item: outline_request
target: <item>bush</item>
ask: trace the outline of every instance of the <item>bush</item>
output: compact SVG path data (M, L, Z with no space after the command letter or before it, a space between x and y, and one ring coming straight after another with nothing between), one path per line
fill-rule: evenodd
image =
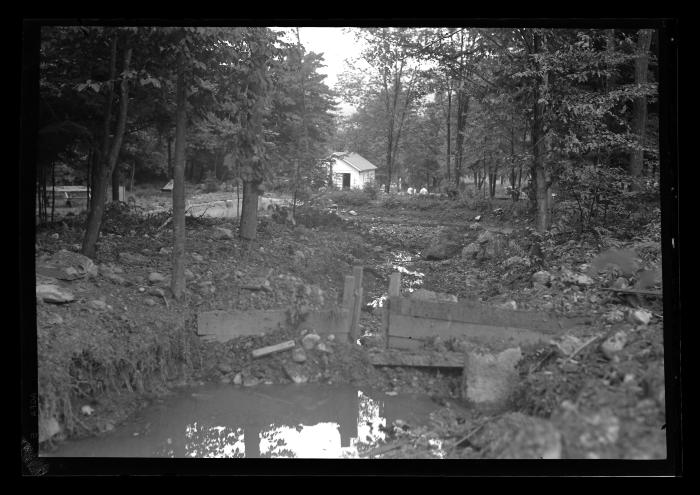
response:
M341 206L348 207L357 207L366 204L369 199L366 193L360 190L342 190L338 191L333 191L328 194L328 198L335 203Z
M378 190L377 186L374 182L370 181L371 182L366 182L363 187L363 191L367 197L371 200L376 200L378 195Z
M214 174L212 172L208 172L204 182L204 192L209 193L218 192L220 188L220 185Z

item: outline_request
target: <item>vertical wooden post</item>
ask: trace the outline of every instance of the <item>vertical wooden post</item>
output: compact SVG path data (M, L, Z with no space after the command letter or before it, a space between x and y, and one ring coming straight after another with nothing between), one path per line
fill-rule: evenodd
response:
M388 294L383 310L383 318L385 333L385 344L388 349L389 346L389 338L390 316L390 311L391 297L400 297L401 277L400 271L390 275L389 289Z
M363 268L362 266L356 266L353 268L354 288L353 293L354 297L354 301L351 314L351 323L349 335L349 338L351 342L355 343L359 337L359 331L358 324L359 326L360 313L362 302L362 290Z
M354 277L351 275L346 275L345 278L345 282L343 291L343 295L342 306L347 309L351 311L354 307L354 293L353 295L354 287Z

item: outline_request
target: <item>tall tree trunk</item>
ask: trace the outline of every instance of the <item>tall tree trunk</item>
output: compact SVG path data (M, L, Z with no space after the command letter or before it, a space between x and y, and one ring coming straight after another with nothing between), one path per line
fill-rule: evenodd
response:
M168 135L167 148L168 172L168 178L171 179L173 178L174 170L173 171L172 156L171 152L172 138Z
M187 113L186 109L187 99L185 75L185 54L180 54L178 58L177 74L176 105L175 153L174 160L172 197L173 205L173 253L172 257L173 267L171 281L171 289L176 300L180 300L184 297L185 285L185 161Z
M638 177L642 175L643 167L643 158L644 154L641 148L644 144L645 133L647 117L647 98L643 96L635 99L633 103L632 124L633 133L637 136L638 146L630 154L629 174L633 177ZM647 83L648 61L648 54L650 46L652 33L652 29L641 29L639 33L637 45L637 55L635 61L635 84L639 85Z
M256 238L257 220L258 199L262 182L258 180L244 181L243 186L243 195L241 216L240 223L240 237L246 240L252 240Z
M96 254L96 245L100 230L103 216L108 183L117 162L126 125L128 106L128 80L124 77L121 82L120 105L115 134L113 139L109 139L112 99L114 91L112 83L108 100L104 127L106 135L103 139L103 151L101 159L96 165L95 181L93 191L93 198L88 216L85 236L81 252L88 257L94 258ZM123 74L129 70L132 48L127 46L124 51ZM116 74L116 64L112 62L110 72L110 79L114 81ZM112 61L115 62L116 52L116 33L113 42Z
M112 201L115 202L120 200L119 194L120 178L119 168L115 168L112 173L111 183L112 191Z
M451 88L448 88L448 102L446 122L447 127L446 130L447 145L446 162L446 176L448 184L451 180L451 164L450 166L451 158L451 111L452 93Z
M543 116L544 110L544 103L539 102L542 83L536 78L534 89L533 122L532 136L533 150L533 165L532 176L534 181L537 210L536 221L536 227L538 231L543 232L549 228L550 220L548 195L549 191L545 170L545 141ZM533 32L533 45L535 54L540 52L542 39L539 33Z
M55 189L56 184L55 183L55 162L51 162L52 184L52 190L51 213L51 223L55 222L54 221L55 207L55 198L56 194Z

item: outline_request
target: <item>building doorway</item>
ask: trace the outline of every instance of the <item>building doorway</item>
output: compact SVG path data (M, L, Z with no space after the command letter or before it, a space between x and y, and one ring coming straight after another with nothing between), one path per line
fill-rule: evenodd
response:
M351 180L351 174L349 173L343 173L342 176L342 188L344 189L348 189L350 188Z

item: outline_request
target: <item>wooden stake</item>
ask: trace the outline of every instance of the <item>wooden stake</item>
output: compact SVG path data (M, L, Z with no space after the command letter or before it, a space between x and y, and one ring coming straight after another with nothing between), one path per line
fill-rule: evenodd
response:
M351 275L347 275L345 278L345 282L343 291L343 295L342 306L347 309L352 310L354 306L354 277Z
M363 268L362 266L354 266L353 270L354 286L353 293L354 297L351 325L349 334L349 338L352 343L355 343L359 337L358 324L359 326L360 313L362 302L362 290Z
M386 348L389 348L389 339L390 301L392 297L400 297L401 277L400 271L390 275L390 278L388 295L383 308L383 318L385 338L385 344Z

